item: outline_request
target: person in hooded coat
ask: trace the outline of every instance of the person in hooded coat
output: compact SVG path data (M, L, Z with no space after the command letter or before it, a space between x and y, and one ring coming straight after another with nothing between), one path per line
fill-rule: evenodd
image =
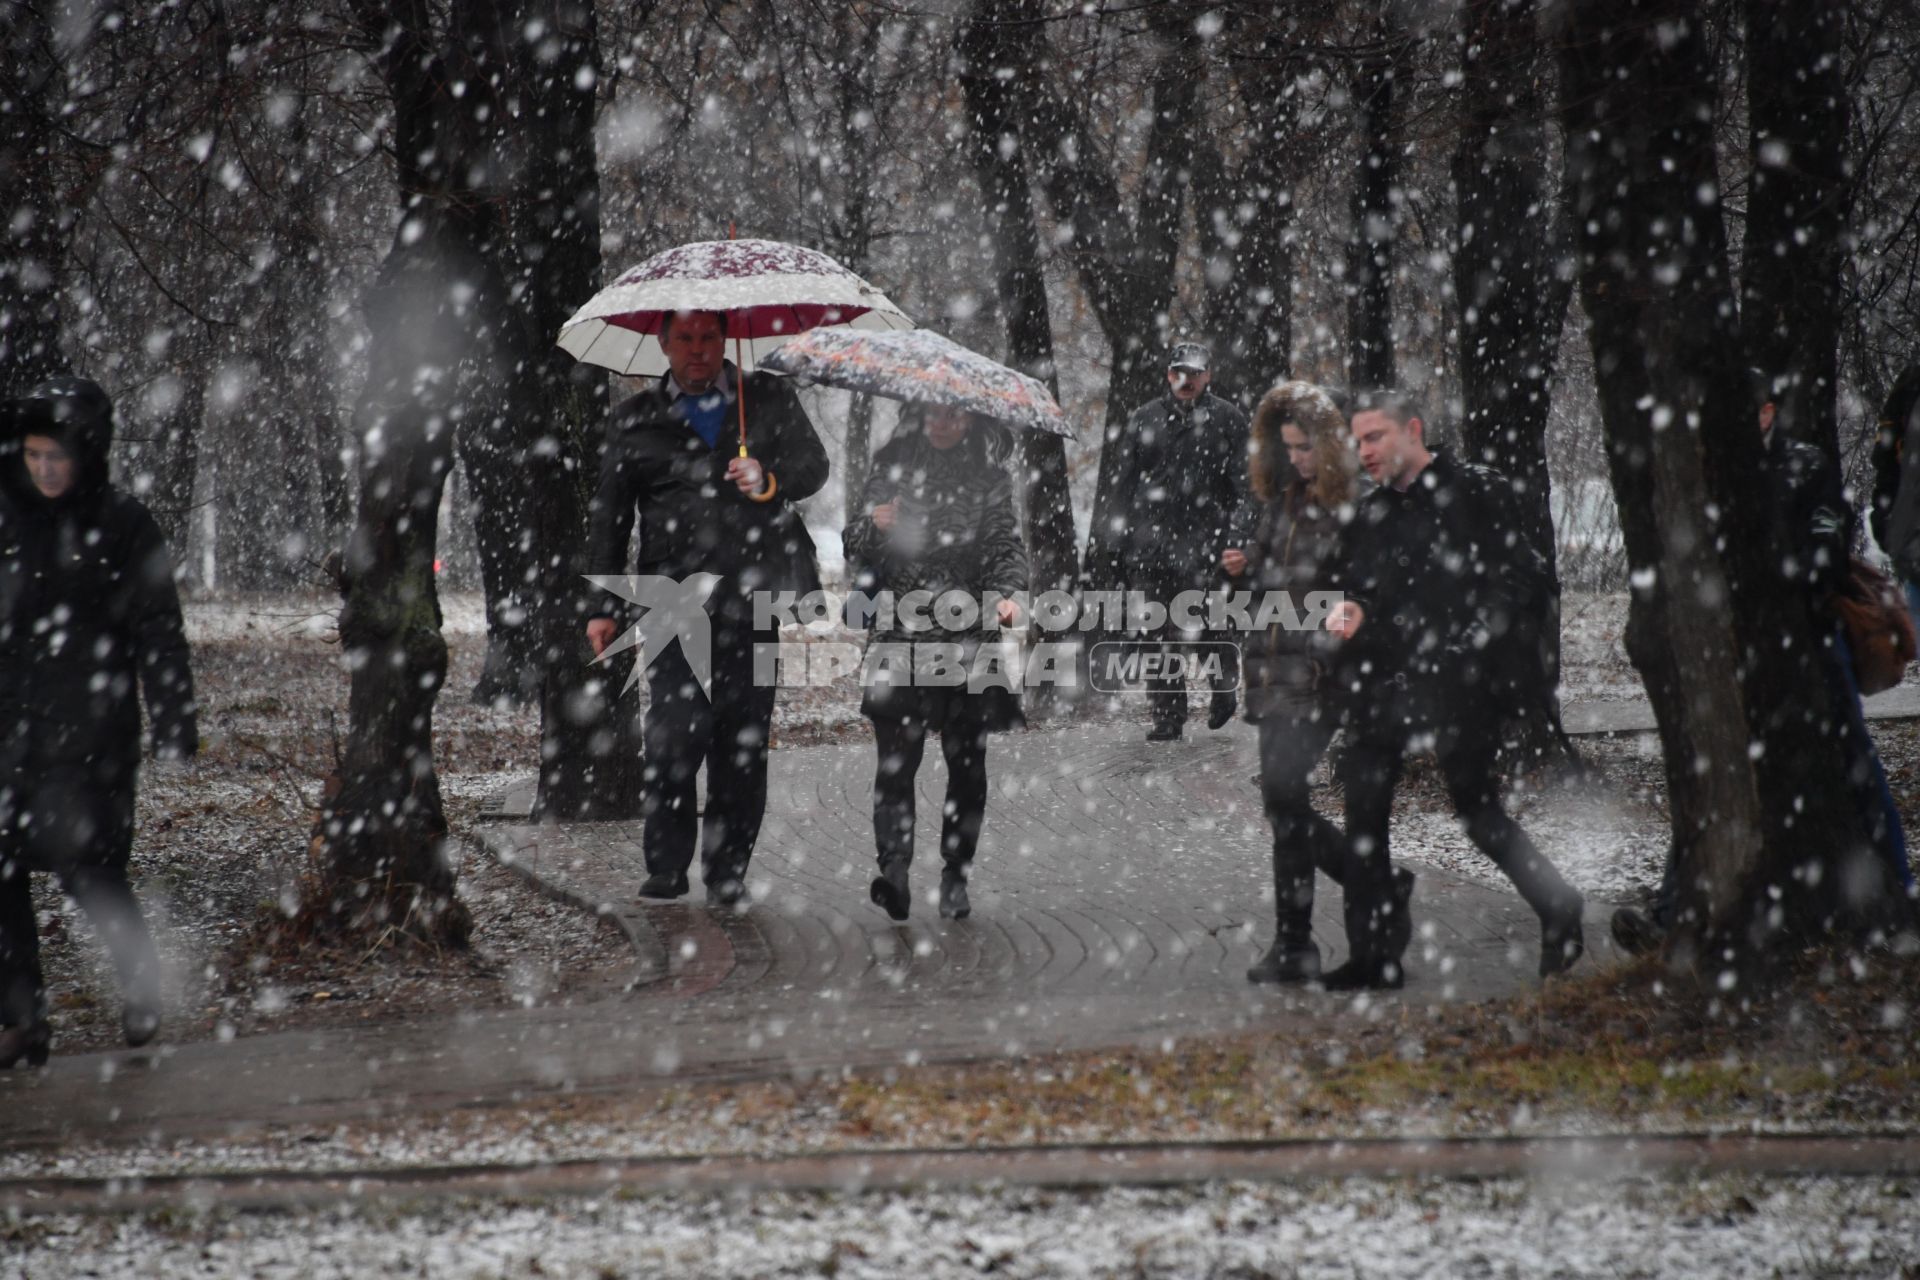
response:
M1271 947L1246 974L1253 983L1310 983L1321 976L1321 956L1310 931L1316 868L1343 885L1346 841L1339 828L1312 808L1310 777L1334 736L1339 715L1326 696L1335 644L1323 631L1276 623L1242 637L1243 716L1258 727L1262 803L1272 831L1272 865L1275 883L1276 934ZM1330 562L1358 497L1357 462L1345 417L1331 392L1306 381L1288 381L1269 390L1255 409L1249 458L1250 490L1262 505L1245 551L1228 550L1221 561L1236 591L1251 591L1255 608L1272 593L1284 593L1295 610L1310 610L1312 594L1330 590ZM1405 932L1414 875L1401 867L1394 870L1395 925ZM1403 951L1409 938L1392 940Z
M170 556L159 528L143 504L109 484L108 457L113 435L113 405L99 386L83 379L58 377L7 404L5 430L0 432L0 1067L45 1063L51 1039L29 872L51 873L87 914L112 956L125 1000L122 1029L130 1047L151 1041L161 1022L160 968L154 942L128 881L137 765L141 754L139 695L144 694L155 754L163 760L193 756L198 739L189 657Z
M987 792L987 736L1025 725L1017 691L1022 676L1017 663L992 663L999 627L1016 622L1019 608L1011 598L1029 586L1029 560L1013 504L1007 429L957 408L908 409L895 436L877 453L862 497L863 514L845 528L842 540L860 592L893 602L891 616L876 610L863 680L862 712L873 722L878 759L874 788L874 824L880 874L870 884L870 898L897 920L909 916L915 820L914 785L929 730L940 732L949 774L941 841L943 869L938 908L944 919L969 916L968 877L983 821ZM946 593L956 593L992 612L951 629L916 630L907 616L919 599L930 621L941 616L935 605ZM945 661L927 646L942 646L960 683L928 683L923 656Z

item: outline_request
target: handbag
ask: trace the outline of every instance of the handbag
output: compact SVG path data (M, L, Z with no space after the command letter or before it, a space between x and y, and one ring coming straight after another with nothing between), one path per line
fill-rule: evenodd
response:
M1857 557L1850 559L1847 576L1833 597L1833 608L1845 632L1854 663L1856 681L1863 696L1882 692L1898 684L1916 653L1916 629L1899 588L1886 574Z

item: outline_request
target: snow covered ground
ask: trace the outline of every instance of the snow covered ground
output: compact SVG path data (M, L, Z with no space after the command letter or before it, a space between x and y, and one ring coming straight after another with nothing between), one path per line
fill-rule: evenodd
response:
M1626 1178L1615 1181L1558 1181L1550 1177L1461 1183L1348 1180L1295 1185L1220 1184L1164 1189L943 1191L574 1199L405 1206L386 1203L293 1213L236 1214L187 1206L137 1219L64 1217L2 1225L11 1273L37 1280L87 1276L105 1280L216 1276L331 1278L413 1275L462 1280L515 1276L900 1277L1352 1277L1902 1276L1920 1263L1920 1198L1912 1181L1873 1179Z

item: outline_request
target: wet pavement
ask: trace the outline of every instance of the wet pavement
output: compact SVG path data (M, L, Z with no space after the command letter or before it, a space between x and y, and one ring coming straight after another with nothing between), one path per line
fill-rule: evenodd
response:
M624 997L588 1006L460 1013L434 1023L279 1033L127 1053L57 1057L46 1071L0 1077L0 1140L29 1144L82 1135L205 1133L519 1100L570 1090L608 1091L676 1081L774 1078L1121 1045L1170 1045L1180 1038L1278 1027L1336 1035L1342 1024L1403 1006L1499 997L1537 982L1538 923L1489 864L1484 882L1420 865L1413 907L1417 929L1405 991L1356 1000L1316 992L1250 987L1243 974L1272 936L1269 838L1254 784L1254 730L1238 721L1217 735L1193 726L1182 743L1147 744L1137 726L1081 725L995 737L989 758L993 789L972 882L973 917L942 921L925 897L938 883L937 839L946 772L935 750L921 771L914 917L897 925L870 903L872 745L862 743L776 750L766 824L748 877L752 900L738 908L707 907L696 879L692 897L668 904L635 900L644 873L638 824L482 823L475 838L546 892L613 917L637 948L635 983ZM1314 924L1329 965L1342 958L1338 892L1323 882ZM1587 965L1611 961L1603 904L1589 903Z

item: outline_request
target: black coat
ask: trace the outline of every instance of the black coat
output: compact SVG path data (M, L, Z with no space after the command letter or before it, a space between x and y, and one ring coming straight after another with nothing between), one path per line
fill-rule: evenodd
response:
M1153 592L1208 586L1220 576L1220 553L1230 545L1231 532L1246 523L1249 420L1239 408L1207 392L1185 407L1168 392L1133 412L1122 435L1108 446L1118 451L1112 509L1126 524L1117 540L1129 588Z
M1522 535L1509 484L1498 472L1438 453L1405 492L1379 485L1360 500L1333 559L1329 586L1362 606L1366 615L1358 633L1340 646L1332 693L1349 715L1484 720L1536 711L1551 697L1550 674L1532 651L1553 607L1553 579L1543 560Z
M139 695L144 691L155 751L180 758L196 752L198 736L190 666L172 565L162 534L143 504L109 485L107 456L112 437L111 416L53 428L37 422L32 433L59 438L78 466L74 488L57 500L46 500L31 484L19 449L27 424L15 420L0 440L0 788L17 787L29 795L52 771L81 771L97 783L107 810L129 799L141 750ZM110 839L81 857L102 862L126 858L122 840Z
M681 579L702 572L728 577L727 590L742 596L755 590L809 592L821 586L812 541L795 503L819 491L829 472L828 456L790 385L775 375L756 372L745 377L748 450L775 477L778 492L770 502L755 502L724 476L728 465L738 454L738 428L730 415L717 446L710 447L685 421L673 415L664 379L617 406L611 422L598 487L590 509L588 572L603 575L627 574L628 545L637 511L641 531L637 573ZM610 617L622 609L616 599L599 597L597 615Z
M861 514L846 527L842 537L849 562L860 570L857 586L870 593L889 592L897 603L912 592L925 592L934 600L947 591L959 591L979 601L989 592L1009 597L1029 587L1029 560L1013 502L1011 477L1004 463L1008 445L999 432L977 428L967 440L946 451L933 448L923 431L911 429L891 440L875 456L861 500ZM870 717L920 716L938 728L949 711L945 695L928 697L922 690L869 688L863 696L863 712ZM999 641L998 623L989 617L964 633L907 630L897 611L891 627L872 619L875 643L958 642L970 662L981 644ZM1022 723L1017 696L1008 689L979 690L973 711L994 731ZM883 532L873 524L872 509L897 500L901 505L892 530Z
M1249 562L1248 575L1232 583L1237 590L1251 591L1256 609L1267 592L1286 592L1295 611L1306 613L1309 593L1331 590L1329 564L1338 549L1342 524L1340 515L1311 501L1306 485L1296 478L1283 493L1264 506L1245 552ZM1276 624L1242 637L1245 718L1250 722L1310 715L1319 701L1319 691L1337 643L1324 630L1305 630Z

